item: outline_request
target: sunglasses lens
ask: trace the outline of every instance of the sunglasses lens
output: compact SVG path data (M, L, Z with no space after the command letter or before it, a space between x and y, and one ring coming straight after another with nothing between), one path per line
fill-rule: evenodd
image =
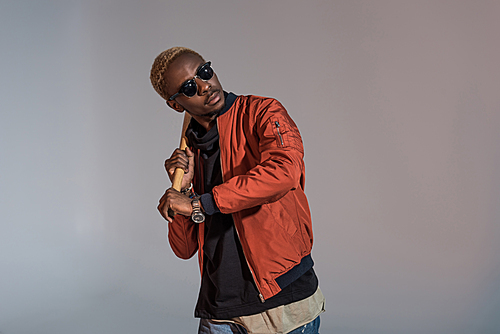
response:
M182 86L181 91L185 96L190 97L194 96L196 94L197 90L197 85L194 79L191 79Z
M211 67L211 63L209 62L205 64L198 70L197 76L203 80L208 80L212 78L214 73L213 69Z

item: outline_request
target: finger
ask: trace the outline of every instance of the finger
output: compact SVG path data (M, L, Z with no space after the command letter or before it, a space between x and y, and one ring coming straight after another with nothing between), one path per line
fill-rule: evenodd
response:
M157 208L160 214L163 218L168 220L163 208L164 208L163 202L162 204L159 204Z
M183 157L187 158L186 152L185 151L178 148L176 149L175 149L171 157L171 158L178 157Z
M189 167L189 159L186 157L174 157L176 158L167 159L164 164L167 171L175 170L176 168L180 168L186 171L186 173Z
M180 194L180 192L175 189L171 187L172 188L168 188L165 193L167 200L171 195L172 194Z
M188 158L186 154L183 150L177 149L175 149L171 156L164 162L166 163L169 161L174 161L180 158L182 159L183 157L187 162L187 158Z
M160 199L157 208L161 216L165 219L167 219L166 217L166 215L167 217L165 208L166 196L167 196L166 192L165 192Z
M165 219L169 221L170 222L172 222L173 217L175 216L175 212L173 210L171 206L172 203L169 195L169 191L167 189L166 196L167 194L165 204L163 208L163 212L165 216Z
M172 166L166 170L168 174L170 179L173 180L174 175L177 169L183 170L184 174L187 174L189 170L188 167L180 166Z
M173 218L176 214L173 210L169 208L167 212L167 217L168 217L167 221L169 219L173 220Z
M165 165L169 165L181 162L186 162L186 164L189 160L189 157L185 155L178 155L174 156L169 158L170 159L165 160Z

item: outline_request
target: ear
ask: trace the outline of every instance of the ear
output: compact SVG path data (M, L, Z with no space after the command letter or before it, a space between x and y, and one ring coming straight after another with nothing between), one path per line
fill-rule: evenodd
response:
M182 106L174 100L167 100L166 102L168 106L176 111L181 113L184 112L184 107Z

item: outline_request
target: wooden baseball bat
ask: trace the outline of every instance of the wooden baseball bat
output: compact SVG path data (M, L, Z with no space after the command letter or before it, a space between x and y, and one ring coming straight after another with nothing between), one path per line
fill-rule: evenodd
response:
M182 128L180 143L179 147L181 150L185 150L187 146L187 139L185 135L185 133L190 122L191 118L191 117L188 112L184 112L184 118ZM178 191L181 191L182 181L184 174L184 170L180 168L176 168L173 179L172 184L172 188L173 188ZM173 217L175 214L170 208L168 211L169 216Z
M181 150L185 150L187 146L187 137L186 139L185 133L190 122L191 118L191 117L188 112L184 112L184 117L181 135L180 145L179 147ZM174 177L173 179L172 186L175 190L180 191L181 191L181 185L184 174L184 170L180 168L177 168L174 173Z

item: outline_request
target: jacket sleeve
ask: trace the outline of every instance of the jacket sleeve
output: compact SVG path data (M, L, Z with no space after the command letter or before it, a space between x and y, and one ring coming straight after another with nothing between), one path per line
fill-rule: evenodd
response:
M198 229L196 225L192 220L187 217L180 215L176 215L172 223L168 223L168 237L170 245L173 251L179 258L184 259L189 259L195 254L198 249L197 237L197 233Z
M304 152L301 136L297 127L284 108L279 102L273 99L270 103L262 103L255 114L255 122L250 133L246 133L247 140L253 140L257 142L260 157L258 163L244 174L234 176L220 185L213 188L212 192L217 206L222 213L232 213L264 204L273 202L281 198L288 192L300 186L304 187L302 175L304 168L303 156Z

